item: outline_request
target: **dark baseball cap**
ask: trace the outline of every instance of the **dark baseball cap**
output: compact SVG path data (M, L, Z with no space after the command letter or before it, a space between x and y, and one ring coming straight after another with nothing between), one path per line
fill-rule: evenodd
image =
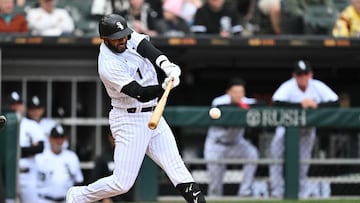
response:
M50 135L48 136L56 138L65 137L65 133L63 127L61 125L57 125L55 126L54 126L50 132Z
M9 100L9 104L19 104L23 103L22 98L21 100L20 94L16 91L12 91L10 94Z
M296 74L308 73L312 71L312 69L311 65L308 61L304 60L299 60L297 61L296 61L293 68L293 72Z
M28 103L27 107L30 108L39 108L44 107L44 106L39 97L37 96L32 96L28 102Z

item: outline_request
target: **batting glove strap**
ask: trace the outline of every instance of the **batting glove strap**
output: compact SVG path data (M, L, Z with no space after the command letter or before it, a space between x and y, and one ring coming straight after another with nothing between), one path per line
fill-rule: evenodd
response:
M175 77L179 77L181 74L181 70L179 66L169 61L167 57L164 55L160 55L156 60L156 64L164 71L167 77L171 77L171 76Z
M169 77L165 78L165 79L161 86L163 86L161 87L165 90L168 84L172 79L173 81L172 89L173 88L174 88L180 84L180 78L178 77L171 77L173 76Z

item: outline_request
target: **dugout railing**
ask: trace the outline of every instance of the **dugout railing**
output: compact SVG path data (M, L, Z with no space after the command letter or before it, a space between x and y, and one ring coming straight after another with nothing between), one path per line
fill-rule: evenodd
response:
M315 126L321 128L334 128L360 129L360 108L325 108L313 110L271 108L255 108L247 111L236 108L222 108L222 115L220 119L216 120L211 119L208 114L209 107L203 106L170 106L165 109L164 116L172 128L206 128L211 125L232 126L242 126L260 128L274 127L278 125L283 125L288 128L285 143L285 154L284 159L277 160L261 158L257 160L233 159L226 159L217 161L218 163L231 164L255 163L259 165L280 164L284 164L285 178L285 199L298 199L299 180L298 176L299 170L299 165L307 163L313 165L360 165L360 159L354 158L334 158L330 159L326 158L317 158L299 161L299 148L298 144L299 136L298 132L300 127L309 126ZM151 185L153 189L159 187L159 180L153 177L158 177L158 169L151 161L146 160L144 167L153 172L143 171L137 183L136 187L141 187L142 184ZM333 177L310 177L311 180L324 181L331 183L360 183L360 176L355 176ZM67 125L73 125L82 124L91 125L96 124L107 125L107 118L102 119L64 119L60 121ZM141 200L156 200L159 194L154 192L160 192L156 189L151 191L147 190L141 191L137 190L141 195ZM185 158L184 160L187 165L204 165L209 161L199 158ZM82 162L83 168L90 169L94 166L92 162ZM204 178L199 181L207 184L208 180ZM149 183L149 177L153 181ZM238 179L234 177L232 181ZM183 145L187 145L186 141Z
M277 160L261 158L257 160L231 159L220 160L216 162L227 164L234 164L255 163L259 165L280 164L284 164L285 178L285 199L298 199L299 180L298 176L300 164L323 165L360 165L360 159L354 158L316 158L299 161L299 148L298 144L299 136L298 132L300 127L309 126L315 126L321 128L335 128L360 129L360 108L325 108L313 110L293 109L289 108L285 109L268 107L264 108L255 108L247 111L236 108L222 108L222 115L220 119L216 120L211 119L208 114L209 107L205 106L170 106L165 109L164 116L172 128L206 128L211 125L232 126L241 126L259 128L263 128L274 127L278 125L283 125L288 128L285 143L285 154L284 159ZM144 167L153 172L143 171L141 176L138 180L136 187L141 187L142 184L153 185L149 188L159 188L159 180L153 177L158 177L158 169L151 161L146 160ZM324 181L331 183L360 183L360 176L355 176L332 177L328 176L316 177L310 177L311 180ZM67 125L72 125L83 124L89 125L96 124L107 125L107 118L101 119L64 119L60 121ZM143 194L141 200L157 200L159 189L151 191L147 190L142 191L136 190ZM187 165L204 165L209 161L199 158L185 158L184 160ZM86 162L81 165L87 169L91 169L93 166L92 162ZM207 184L208 180L206 178L199 181ZM153 182L148 182L151 177ZM185 140L183 145L187 144ZM232 181L237 180L235 177Z
M220 119L216 120L212 120L208 115L209 107L205 106L168 106L164 112L164 116L172 128L193 128L199 127L206 128L211 125L256 127L260 128L273 127L279 125L283 125L288 128L285 141L285 158L281 160L260 159L255 162L260 165L266 165L273 163L284 164L285 176L285 199L297 199L298 195L299 181L298 177L299 169L299 164L306 163L317 165L333 164L340 165L360 165L360 159L355 158L351 159L316 159L304 160L300 163L298 158L299 148L298 143L299 137L298 132L300 127L306 126L348 128L356 130L360 128L360 108L326 108L314 110L268 108L254 108L250 110L241 110L237 108L222 108L222 115ZM146 159L135 186L135 195L137 200L144 200L153 201L159 199L159 168L150 160ZM108 123L106 118L65 118L57 120L65 125L97 125L106 126ZM16 182L16 176L10 172L15 171L9 168L5 170L7 178L6 182L7 198L14 199ZM16 167L16 164L11 164L13 159L14 153L17 149L8 143L8 141L1 142L5 162L7 167ZM347 182L349 183L360 182L360 177L350 176L346 177L323 177L330 182ZM12 134L16 133L16 124L12 123L11 128L15 130L10 130L9 126L1 132L2 139L17 138ZM242 164L248 162L252 162L252 160L233 159L235 160L221 160L220 162L225 163ZM207 164L205 159L184 159L186 164ZM94 165L90 162L82 162L83 169L91 169Z
M212 120L208 115L209 107L187 107L168 107L165 112L164 115L171 126L184 127L207 127L211 125L232 126L259 127L274 127L282 125L287 127L285 142L285 151L283 160L278 160L260 159L256 161L248 160L222 160L218 162L230 164L235 163L241 164L249 162L254 162L267 165L273 163L284 164L285 194L284 199L297 199L299 186L299 165L304 163L315 164L338 164L336 165L360 164L360 159L314 159L299 161L299 131L300 127L313 126L321 128L327 127L346 128L356 129L360 128L360 108L326 108L311 110L284 108L255 108L247 111L236 108L222 108L222 115L220 119L216 120ZM334 178L323 178L328 181L355 182L360 182L360 178L348 177L336 177ZM207 161L202 159L184 160L188 164L206 164Z

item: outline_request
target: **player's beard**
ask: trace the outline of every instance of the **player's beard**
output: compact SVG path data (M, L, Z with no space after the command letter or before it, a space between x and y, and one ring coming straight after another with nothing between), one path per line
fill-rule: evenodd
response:
M104 43L108 46L109 50L110 48L113 52L122 53L126 50L127 46L127 41L123 42L125 43L117 44L115 45L109 42L106 42Z

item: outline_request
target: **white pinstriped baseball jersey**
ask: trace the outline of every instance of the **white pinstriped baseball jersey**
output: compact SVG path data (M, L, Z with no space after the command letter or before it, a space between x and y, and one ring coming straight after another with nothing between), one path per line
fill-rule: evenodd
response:
M19 190L21 202L28 203L37 202L36 179L36 174L35 172L36 164L33 156L26 157L20 158L19 163L19 167L20 171L19 176ZM31 147L35 143L46 140L45 135L39 124L35 121L25 117L23 117L20 122L19 133L19 143L20 147Z
M19 129L20 129L19 141L20 147L31 147L34 143L42 141L45 141L45 135L43 131L37 122L27 118L25 117L21 120ZM19 168L30 168L34 167L34 161L33 157L30 157L26 158L22 158L20 159Z
M332 90L325 84L321 81L314 79L310 79L308 82L308 86L305 91L302 91L298 86L295 78L291 78L283 83L275 92L272 98L273 101L283 101L295 103L299 103L305 98L312 98L315 102L319 103L324 102L338 101L338 97L336 93Z
M143 57L135 50L142 39L146 38L146 36L133 32L131 38L128 42L126 51L122 53L117 53L113 52L103 43L101 44L98 62L98 69L99 75L111 99L111 103L113 107L122 108L132 108L141 106L148 107L156 105L156 99L144 103L140 102L134 98L128 96L121 92L122 87L134 80L142 86L157 85L157 75L155 69L149 60Z
M35 156L35 160L37 164L37 170L38 185L37 183L38 190L38 194L45 196L56 198L64 198L68 188L74 185L74 183L79 183L83 182L83 175L81 171L79 158L77 156L74 152L63 148L62 153L58 154L53 153L49 148L42 153Z

